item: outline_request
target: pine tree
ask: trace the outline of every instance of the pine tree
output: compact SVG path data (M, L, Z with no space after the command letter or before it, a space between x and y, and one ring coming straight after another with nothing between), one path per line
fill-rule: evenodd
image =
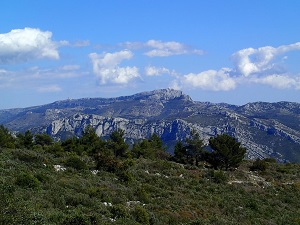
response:
M233 137L227 134L223 134L209 139L209 143L213 151L210 155L208 160L212 165L213 167L223 169L223 168L227 170L230 168L233 168L238 167L244 158L246 153L246 148L241 147L241 143L239 142Z

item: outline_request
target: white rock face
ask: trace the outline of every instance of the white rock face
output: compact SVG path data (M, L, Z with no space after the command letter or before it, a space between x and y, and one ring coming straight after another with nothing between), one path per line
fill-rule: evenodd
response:
M63 101L58 101L51 104L22 109L0 110L0 123L16 133L29 130L36 134L45 132L50 135L56 140L74 135L79 137L87 126L93 126L98 136L108 136L116 129L124 130L125 136L130 142L144 138L149 138L152 133L158 134L164 142L170 146L169 150L171 151L176 141L180 140L184 141L189 135L191 130L195 129L207 145L210 137L220 134L227 133L233 136L247 148L247 158L257 158L274 157L284 160L285 154L291 158L296 157L300 163L300 104L288 102L268 103L260 102L247 104L243 106L237 106L224 103L217 104L206 102L195 102L181 91L170 89L163 89L115 98L96 98L70 99Z

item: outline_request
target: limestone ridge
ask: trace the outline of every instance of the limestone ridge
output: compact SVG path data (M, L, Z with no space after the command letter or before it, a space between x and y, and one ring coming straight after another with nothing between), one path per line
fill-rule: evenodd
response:
M57 140L81 135L83 130L89 125L95 128L96 132L99 136L107 136L114 130L120 128L124 130L127 140L133 142L143 138L147 138L154 133L158 134L167 145L170 152L177 140L184 140L189 136L191 129L196 129L207 144L209 138L218 134L227 133L236 137L248 149L247 154L248 158L262 158L271 156L283 161L287 160L300 162L300 104L289 102L267 103L262 102L250 103L243 106L230 105L225 103L217 104L206 102L195 102L181 91L170 89L163 89L114 98L96 98L70 99L45 105L19 109L0 110L0 123L16 132L23 132L30 129L34 133L46 132Z

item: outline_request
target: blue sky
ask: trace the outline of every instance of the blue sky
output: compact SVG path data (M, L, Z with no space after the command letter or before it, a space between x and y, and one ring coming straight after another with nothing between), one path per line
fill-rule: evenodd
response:
M165 0L135 0L121 1L79 0L49 1L27 0L5 0L0 2L0 109L33 106L70 98L101 97L114 97L134 94L139 92L165 88L179 89L198 101L223 102L240 105L257 101L266 101L270 102L287 101L299 102L300 90L300 1L256 0L212 0L208 1L196 0L177 1Z

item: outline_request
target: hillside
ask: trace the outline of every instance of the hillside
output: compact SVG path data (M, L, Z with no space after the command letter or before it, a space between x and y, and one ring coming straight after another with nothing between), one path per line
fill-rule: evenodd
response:
M241 106L231 105L223 103L217 104L206 102L196 102L180 91L169 89L163 89L133 95L114 98L98 98L72 99L60 101L45 105L19 109L0 110L0 122L14 132L24 132L29 129L34 133L40 133L45 132L57 140L63 140L72 136L80 136L87 125L91 125L96 131L99 136L106 137L114 130L120 128L125 131L125 136L130 144L140 139L147 138L153 133L158 134L168 147L168 151L172 152L175 142L179 140L185 140L193 128L197 131L207 144L209 138L218 134L227 133L237 138L247 149L247 155L248 159L273 157L281 161L300 162L300 104L289 102L267 103L261 102L251 103Z
M19 150L1 148L0 153L0 198L0 224L65 224L95 225L100 224L136 224L169 225L225 224L300 224L300 172L300 164L279 164L273 161L266 161L267 168L263 171L250 171L249 167L254 163L249 161L244 161L238 169L233 171L223 171L208 169L202 164L198 167L189 166L163 160L137 159L131 159L129 168L126 174L95 169L94 159L85 155L78 159L84 164L69 164L74 158L74 154L53 155L41 148Z

